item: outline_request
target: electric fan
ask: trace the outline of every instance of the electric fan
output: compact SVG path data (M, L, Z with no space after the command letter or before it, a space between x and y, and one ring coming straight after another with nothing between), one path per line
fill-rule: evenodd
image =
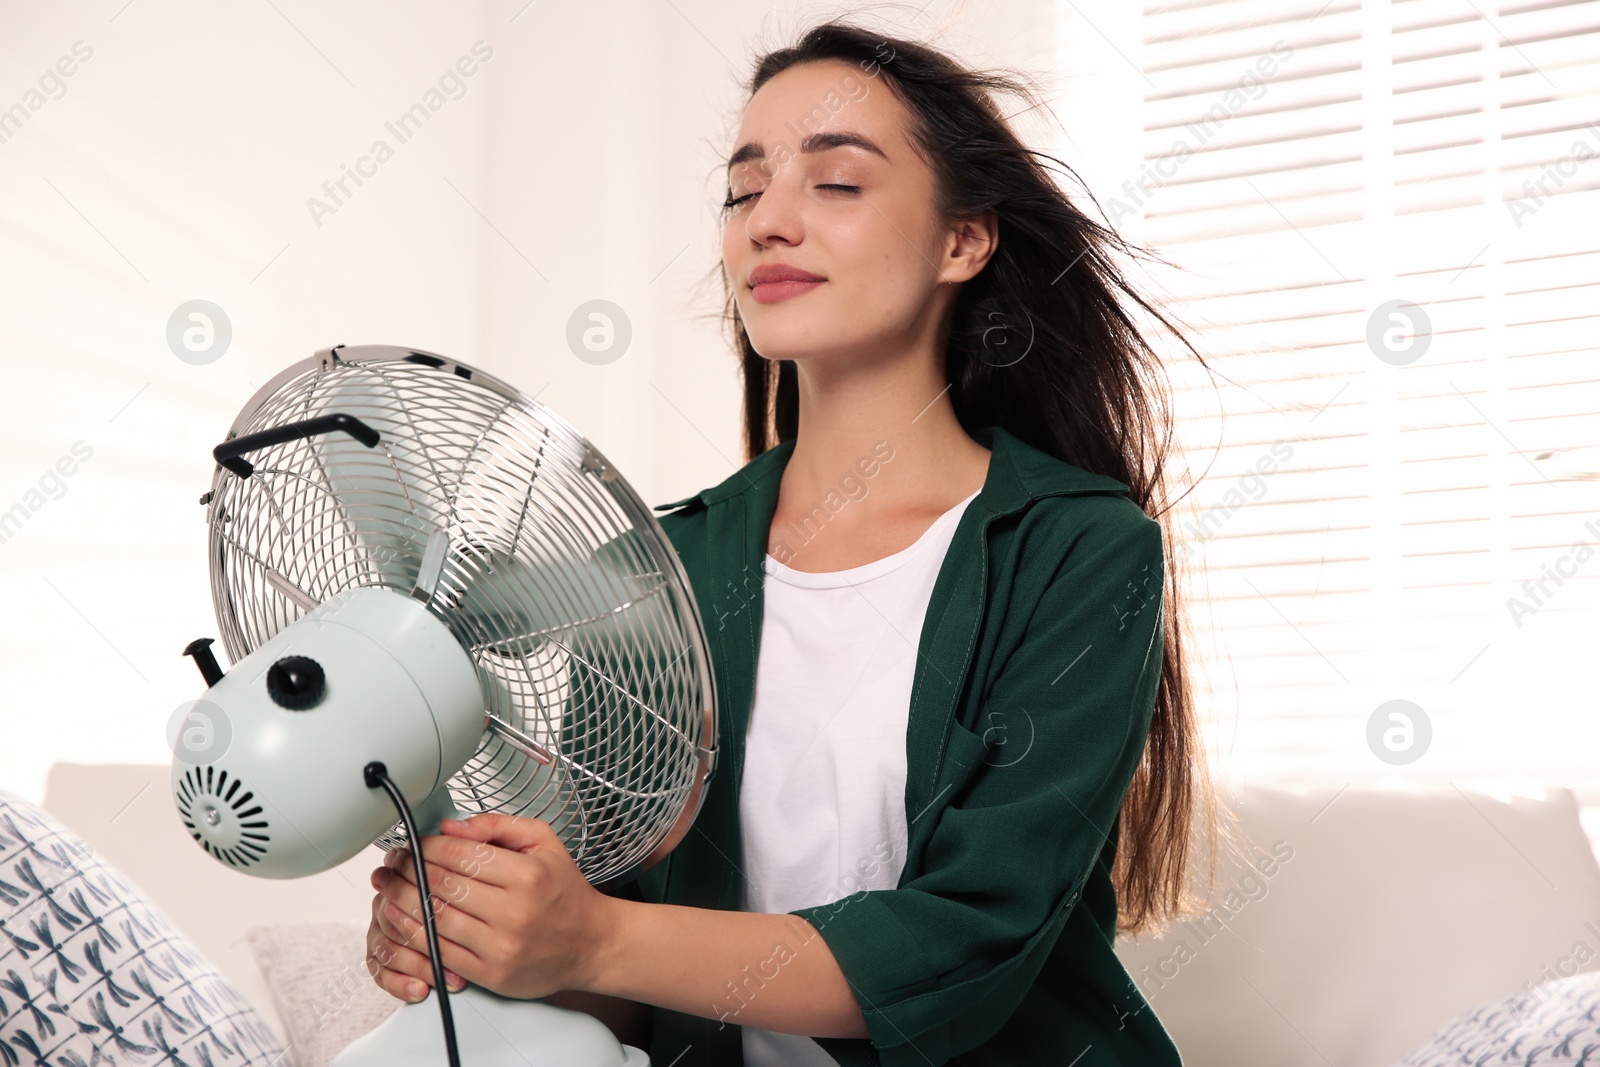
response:
M208 855L247 875L288 879L331 869L373 843L390 850L438 830L439 820L495 811L546 820L560 836L585 877L602 889L625 883L669 854L695 819L716 766L717 705L703 623L681 562L653 515L615 468L556 413L487 374L435 354L390 346L333 347L284 370L254 395L214 453L218 464L206 504L212 604L231 666L224 674L203 637L188 646L209 688L183 717L204 728L182 730L173 749L173 799L185 826ZM457 1064L455 1014L471 1065L638 1067L650 1061L589 1015L469 987L446 992L431 910L424 913L446 1053ZM426 1000L405 1006L334 1059L335 1067L442 1064L439 1020ZM411 850L419 883L426 884L419 849Z

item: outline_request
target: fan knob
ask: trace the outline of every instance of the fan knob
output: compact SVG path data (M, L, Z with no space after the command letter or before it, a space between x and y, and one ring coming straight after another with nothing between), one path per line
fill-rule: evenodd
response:
M324 672L318 663L309 657L294 655L279 659L269 667L266 676L267 689L272 699L282 707L297 711L309 709L318 703L325 693L326 683Z

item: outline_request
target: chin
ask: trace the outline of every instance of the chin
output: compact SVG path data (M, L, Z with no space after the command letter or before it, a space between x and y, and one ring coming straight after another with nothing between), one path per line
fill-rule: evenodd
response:
M758 321L754 324L747 318L742 319L744 329L755 351L767 359L776 360L783 359L788 360L805 359L824 345L812 332L803 318L796 318L794 322L780 324L761 320L766 318L761 309L756 313Z
M826 344L807 339L779 338L773 337L770 331L763 331L759 337L754 333L749 333L752 345L757 353L769 361L786 361L804 362L817 357L824 352L837 350L836 346Z

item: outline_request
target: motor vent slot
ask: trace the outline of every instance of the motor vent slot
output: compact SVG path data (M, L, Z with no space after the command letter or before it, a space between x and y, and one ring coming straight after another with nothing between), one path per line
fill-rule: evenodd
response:
M237 777L212 765L187 769L180 778L176 798L177 807L184 824L205 850L219 860L237 869L249 868L266 856L270 847L269 822L260 803L254 801L254 793Z

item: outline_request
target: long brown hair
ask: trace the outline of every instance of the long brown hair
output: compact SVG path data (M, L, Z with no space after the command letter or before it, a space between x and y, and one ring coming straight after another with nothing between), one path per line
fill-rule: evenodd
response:
M843 61L884 80L911 112L911 141L935 173L935 211L944 219L970 219L992 210L999 219L999 246L980 273L960 286L944 357L954 412L965 430L996 423L1027 444L1086 470L1116 478L1131 487L1130 498L1162 524L1166 546L1164 660L1147 743L1119 813L1114 882L1123 932L1157 932L1171 920L1200 911L1203 899L1191 884L1192 838L1199 835L1209 844L1207 894L1214 885L1218 840L1233 846L1233 817L1222 805L1209 774L1186 670L1180 576L1166 474L1174 426L1161 362L1135 318L1142 312L1205 363L1181 329L1130 286L1116 259L1147 254L1077 208L1043 164L1054 163L1094 200L1071 167L1023 145L993 101L992 93L1008 93L1040 106L1028 80L1014 72L977 71L924 44L886 36L836 18L812 27L793 45L760 55L746 89L750 97L781 70L812 61ZM743 388L743 442L746 461L797 434L799 401L794 362L768 360L755 351L738 315L733 289L724 270L722 319L739 354ZM1011 333L1025 321L1026 358L1015 359L1016 336L1000 348L996 325Z

